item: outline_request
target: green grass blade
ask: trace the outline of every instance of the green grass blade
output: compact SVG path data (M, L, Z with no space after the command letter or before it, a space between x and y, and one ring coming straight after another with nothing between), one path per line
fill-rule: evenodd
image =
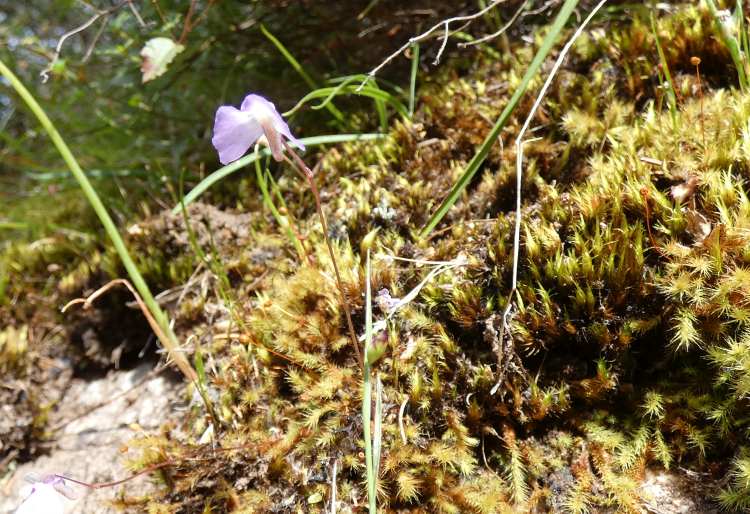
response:
M191 190L183 199L184 204L188 205L194 201L213 185L229 175L255 162L256 159L272 155L268 148L264 148L257 154L249 154L234 162L217 170L206 177ZM353 141L367 141L374 140L385 137L381 134L365 133L367 134L343 134L316 136L299 139L303 144L311 147L328 144ZM175 214L179 214L180 210L180 206L178 205L171 210Z
M736 37L727 30L722 21L720 13L714 1L715 0L706 0L715 23L716 30L721 37L723 42L729 51L736 66L741 90L746 91L749 87L746 71L746 57L743 58L739 42Z
M665 54L659 40L653 9L650 14L650 18L651 28L654 38L661 65L665 75L666 80L669 85L669 91L667 92L667 96L670 108L670 112L674 126L676 127L677 123L677 109L676 92Z
M261 32L268 38L286 59L292 67L302 78L308 85L311 89L315 89L319 86L306 71L293 55L288 51L281 41L277 38L261 23L260 28Z
M207 380L205 372L205 367L202 354L202 351L199 345L196 345L196 348L194 358L195 367L198 377L198 385L205 390L206 388Z
M412 47L412 58L410 78L409 103L409 108L408 110L410 119L413 116L416 98L416 87L419 62L420 47L419 43L415 43Z
M369 75L360 73L360 74L345 75L331 78L327 81L333 84L351 80L352 79L356 80L360 83L363 82L367 83L374 79ZM395 83L379 77L378 82L387 86L391 90L401 96L405 97L406 93L402 87Z
M467 166L467 168L438 208L420 232L420 238L426 237L436 226L455 203L485 160L492 146L496 141L515 108L526 91L532 79L536 75L547 56L558 39L561 31L580 0L566 0L552 25L539 50L534 57L521 82L495 124Z
M375 478L376 486L377 491L377 480L379 477L379 471L381 459L382 445L382 392L383 390L382 381L378 372L376 375L375 387L376 393L375 404L373 438L373 474Z
M312 90L318 89L318 85L306 71L296 58L288 51L281 41L277 38L261 24L260 28L262 33L268 38L286 59L292 67L302 78ZM344 114L332 104L327 104L326 107L333 116L340 122L344 121Z
M31 110L47 133L71 172L75 177L88 201L98 217L121 260L132 282L154 319L165 336L162 342L172 359L188 380L195 381L197 376L194 370L180 349L178 340L171 327L167 316L162 310L154 298L149 288L132 258L114 222L108 212L101 199L60 134L46 113L33 96L10 69L0 59L0 72Z
M363 390L362 411L366 467L369 514L377 514L376 481L376 473L373 456L373 450L371 434L372 372L371 364L367 356L372 343L373 334L372 325L372 300L370 278L370 252L368 248L366 262L365 299L366 303L365 322L365 354L363 375Z
M289 220L280 214L275 205L271 194L268 189L268 184L266 180L264 171L261 165L258 146L256 144L255 157L256 181L261 191L263 201L266 206L271 212L275 220L284 231L287 237L296 249L301 262L305 260L305 252L301 243L291 228Z
M385 100L376 98L374 101L376 109L378 115L381 132L386 132L388 128L388 118L386 104ZM382 91L374 79L371 82L371 86L380 91Z

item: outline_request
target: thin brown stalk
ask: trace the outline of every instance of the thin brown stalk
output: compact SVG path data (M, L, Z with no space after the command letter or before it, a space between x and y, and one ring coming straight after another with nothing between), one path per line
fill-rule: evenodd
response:
M328 227L325 215L323 211L319 191L315 182L314 174L304 162L288 144L284 143L287 150L284 154L286 159L306 180L313 194L315 200L317 212L320 219L325 240L334 270L338 288L341 298L342 306L344 310L347 321L350 339L355 351L360 368L364 368L364 362L354 327L347 297L343 287L343 283L328 232ZM292 160L285 156L288 154L292 156Z
M169 340L159 324L155 319L150 311L130 282L124 279L114 279L97 290L86 298L81 298L75 299L67 303L62 309L63 314L69 308L74 305L83 304L84 309L89 308L96 299L108 291L113 287L119 285L124 285L132 294L154 333L166 348ZM214 410L213 406L205 392L196 372L189 364L186 358L176 358L170 351L169 355L173 357L175 363L186 377L197 386L196 388L204 403L207 411L213 422L215 427L220 427L219 420Z
M133 286L126 279L115 279L104 285L86 298L78 298L69 302L61 309L64 314L72 305L83 304L84 309L90 308L94 301L112 288L118 285L124 285L132 294L154 333L161 342L168 341L167 337ZM184 361L179 359L175 359L175 363L190 381L196 381L198 378L196 372Z
M704 151L704 153L706 148L705 129L704 111L703 102L703 96L701 78L700 73L700 69L701 59L696 56L691 57L691 62L696 68L696 74L698 86L698 90L700 105L701 128L702 134L702 140Z
M93 490L107 488L117 486L132 480L140 476L163 468L177 466L183 463L191 461L195 462L208 461L217 459L219 454L238 450L257 449L262 446L257 443L248 443L246 444L221 448L211 448L210 451L213 455L205 456L198 456L206 449L202 448L190 453L179 459L169 459L163 462L151 465L125 478L108 482L95 483L91 483L69 477L65 475L57 474L53 475L67 481L80 485Z

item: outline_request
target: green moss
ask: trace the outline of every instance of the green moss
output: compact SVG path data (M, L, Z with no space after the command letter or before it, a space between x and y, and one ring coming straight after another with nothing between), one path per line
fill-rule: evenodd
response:
M466 262L430 277L415 299L390 319L379 343L387 348L377 367L384 395L383 458L379 476L380 504L389 509L423 509L433 512L511 512L534 507L581 513L611 506L627 513L640 511L639 481L645 467L680 465L702 470L743 448L748 419L741 415L750 386L748 354L750 205L747 199L749 98L717 87L730 82L715 63L728 63L728 53L710 36L711 22L704 7L685 7L658 22L658 30L670 36L665 55L681 89L676 124L666 111L654 69L659 60L645 19L590 32L548 97L536 134L543 139L528 144L523 189L522 266L508 335L502 333L501 317L510 284L514 148L495 148L484 170L430 241L417 241L415 234L469 160L532 52L526 47L497 61L484 60L464 77L440 73L423 89L422 106L414 122L396 122L383 142L346 144L324 156L319 179L355 323L362 329L363 276L356 242L378 227L374 253L444 262L462 255ZM246 324L216 352L221 371L212 380L221 397L224 439L265 444L249 461L267 471L244 488L232 487L205 500L217 506L232 496L251 503L288 499L290 510L317 512L330 493L331 468L337 461L340 508L362 506L364 469L359 412L360 377L345 332L341 309L317 222L301 182L278 180L310 249L311 264L274 268L239 311ZM403 298L434 268L376 258L372 289ZM738 478L720 499L736 509L746 500L742 455L732 467ZM695 55L707 63L700 97L688 58ZM269 220L258 220L256 239L275 229ZM510 121L502 140L512 142L519 120ZM228 459L215 472L231 483ZM181 466L186 478L198 472L187 463ZM174 491L166 496L186 504Z
M657 21L680 96L676 120L668 114L655 68L659 61L647 18L609 24L588 32L557 79L536 122L539 139L526 145L521 266L509 327L501 322L510 287L515 168L513 141L522 119L512 118L483 170L429 240L417 240L416 233L449 190L507 100L533 51L519 44L497 59L479 53L476 65L460 74L460 62L429 78L414 121L397 120L382 141L345 144L323 155L318 179L355 325L363 332L364 277L359 242L374 230L373 292L382 291L375 317L389 320L375 339L385 350L374 371L383 385L383 452L378 485L380 503L386 510L493 513L536 509L581 513L610 508L632 513L640 510L639 482L647 466L682 466L719 476L728 467L732 480L718 498L725 507L740 510L748 503L747 406L750 389L750 203L747 194L750 165L750 97L720 87L735 83L725 70L730 57L714 37L706 8L686 5ZM347 336L340 300L311 199L303 183L273 170L311 259L303 264L258 201L240 194L253 215L231 214L205 206L192 206L189 215L201 251L221 261L221 269L196 256L182 217L158 216L130 228L129 241L148 280L161 290L187 283L177 316L184 334L201 343L221 426L214 427L222 452L197 444L211 421L193 404L188 433L145 441L134 470L162 463L163 493L138 501L151 512L256 512L277 504L292 512L324 512L335 462L341 512L364 505L364 462L360 406L361 376ZM58 288L71 295L97 278L120 275L111 250L103 247L68 270ZM6 253L21 269L40 269L44 261L27 246ZM417 288L419 294L390 317L386 297L402 298ZM699 89L689 57L699 56L705 64ZM0 364L12 361L8 348L0 339ZM454 263L440 271L425 261ZM206 270L198 287L196 268ZM398 261L383 254L424 262Z

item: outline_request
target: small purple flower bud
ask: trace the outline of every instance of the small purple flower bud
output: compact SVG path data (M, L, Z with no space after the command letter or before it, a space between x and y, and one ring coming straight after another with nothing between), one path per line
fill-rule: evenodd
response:
M259 140L268 145L274 158L280 162L283 158L283 137L302 150L306 149L304 145L292 135L288 126L276 109L273 103L256 94L249 94L244 99L239 109L232 106L220 106L216 113L212 142L219 154L220 163L226 165L242 157L252 145Z

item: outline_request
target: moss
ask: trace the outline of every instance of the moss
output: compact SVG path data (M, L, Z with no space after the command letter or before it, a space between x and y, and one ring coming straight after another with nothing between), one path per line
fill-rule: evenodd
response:
M324 155L319 179L356 325L363 327L363 275L355 243L378 227L374 253L426 260L461 263L430 276L415 299L390 319L379 340L386 350L376 369L384 390L383 453L379 481L379 502L389 510L444 512L509 512L532 508L589 513L600 507L639 512L639 482L648 465L719 469L726 456L737 453L732 472L742 478L747 420L741 414L750 385L750 365L745 357L748 340L748 165L747 124L750 99L735 91L716 89L730 82L717 66L730 58L711 36L711 24L705 8L687 6L658 21L658 33L671 34L667 57L682 91L676 122L665 110L654 70L658 61L647 19L590 31L550 93L540 118L539 141L528 144L523 189L522 265L508 337L500 320L510 285L514 149L509 147L521 120L513 118L479 177L431 238L420 242L414 235L453 183L503 105L532 51L525 47L496 61L484 59L465 76L439 75L423 89L421 109L414 121L397 121L381 143L348 143ZM364 502L360 381L316 217L306 200L302 184L281 178L279 182L313 256L311 264L272 268L252 298L237 305L243 324L214 351L220 371L211 379L221 398L223 440L263 445L249 460L225 459L213 468L213 484L223 484L206 499L198 493L209 484L187 460L175 472L176 488L165 496L188 512L187 491L216 506L286 502L287 511L322 512L321 498L329 498L332 463L337 462L340 509L354 510ZM372 290L403 298L435 268L376 258ZM748 494L739 478L721 496L726 506L740 507ZM703 71L702 97L698 95L688 58L694 54L712 65ZM249 465L267 470L237 488L233 473L248 473ZM250 240L276 229L263 217ZM208 324L204 334L219 333Z
M374 230L372 282L379 301L375 316L388 322L375 340L385 350L375 369L383 394L382 459L378 484L380 505L391 511L499 513L533 509L580 513L612 508L628 513L640 511L639 482L648 466L682 466L719 476L728 469L731 479L719 499L726 508L743 509L748 503L747 397L750 392L750 202L746 193L750 167L750 97L722 87L735 82L725 71L730 56L714 37L706 8L684 5L657 24L681 96L675 120L666 110L656 70L658 59L647 17L607 21L587 34L556 81L536 122L539 139L526 145L521 266L510 325L501 321L510 288L515 168L514 140L522 118L513 117L474 183L429 239L419 240L415 234L452 186L506 102L533 53L530 47L512 44L513 53L478 52L476 64L459 75L460 63L428 79L414 120L397 120L381 141L344 144L322 156L318 178L347 297L358 331L363 331L364 275L359 241ZM256 199L240 194L252 215L226 213L207 206L190 207L191 234L181 216L161 215L131 227L128 238L149 281L161 289L186 284L177 297L179 326L210 360L208 387L218 406L220 452L199 443L210 421L194 402L186 432L144 440L133 470L162 464L163 493L139 500L139 508L157 512L265 511L324 512L335 462L340 512L356 511L365 501L360 372L352 351L320 226L304 184L273 170L311 258L303 264ZM70 294L99 277L119 274L112 251L105 248L69 270L60 288ZM390 317L388 298L404 298L413 290L414 298ZM700 90L689 57L698 55L704 64ZM529 110L529 96L517 112Z

